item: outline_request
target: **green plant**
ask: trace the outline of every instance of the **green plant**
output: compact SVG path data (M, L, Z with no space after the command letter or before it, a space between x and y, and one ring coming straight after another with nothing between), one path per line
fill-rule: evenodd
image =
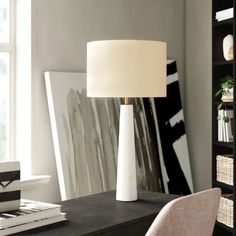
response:
M215 93L215 97L219 96L223 97L222 96L228 93L231 88L233 88L234 82L233 77L229 75L226 76L220 80L219 87L218 91ZM217 106L217 110L220 110L224 105L225 107L225 104L221 99ZM227 123L228 121L229 123L229 118L226 116L222 117L222 119ZM221 119L221 117L218 116L217 119Z

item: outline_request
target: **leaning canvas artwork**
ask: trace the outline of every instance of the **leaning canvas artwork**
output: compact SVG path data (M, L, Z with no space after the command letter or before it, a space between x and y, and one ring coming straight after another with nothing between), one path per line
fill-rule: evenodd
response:
M179 79L176 61L168 60L167 65L167 97L163 98L158 98L152 99L152 108L155 120L158 125L157 134L160 137L159 142L159 158L161 165L162 174L165 192L180 195L187 195L193 192L193 184L190 163L188 146L186 134L183 110L181 100L179 84Z
M116 189L116 172L117 156L118 134L120 99L87 98L86 93L86 74L81 73L46 72L45 77L50 117L59 181L62 201L64 200L96 193ZM134 115L136 151L136 161L138 188L139 190L158 191L162 192L163 188L160 165L158 156L159 154L156 136L156 131L152 124L148 121L151 114L149 107L149 103L142 99L133 99L132 101L135 105Z

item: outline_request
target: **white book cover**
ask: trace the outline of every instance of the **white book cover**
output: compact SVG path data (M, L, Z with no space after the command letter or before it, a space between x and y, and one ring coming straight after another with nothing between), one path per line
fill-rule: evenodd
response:
M227 122L223 121L225 126L225 138L226 136L225 142L229 142L229 122ZM227 117L227 112L228 111L224 110L224 116Z
M221 142L222 142L222 136L221 121L221 112L222 111L218 110L218 141Z
M233 111L231 108L230 110L226 110L226 115L229 119L229 122L227 123L228 135L228 139L229 141L227 142L233 142L233 131L232 129L233 125L232 127L233 121Z
M222 118L223 128L223 142L227 142L226 128L226 123ZM225 115L225 113L223 109L222 111L222 117L226 116Z
M28 230L40 227L52 224L64 221L66 220L66 214L64 213L62 213L56 216L39 220L28 223L23 224L16 226L4 229L0 229L0 236L10 235L16 233L22 232Z
M221 117L220 121L220 125L221 129L220 127L221 131L221 140L223 143L224 139L224 134L223 121L223 115L222 111L224 110L220 110L220 117Z
M217 17L218 16L227 15L228 14L232 14L233 12L233 7L231 8L226 9L216 12Z
M222 137L222 142L225 142L226 139L225 134L225 127L224 123L225 123L223 120L224 114L224 110L220 110L221 112L221 123Z
M219 22L222 21L233 18L233 16L225 16L223 17L218 17L215 19Z
M18 225L41 219L50 217L58 215L61 213L61 205L54 204L35 201L22 199L21 200L20 208L17 210L6 212L0 213L0 229L1 229Z
M216 18L222 18L226 16L231 17L231 19L234 15L233 8L228 8L230 9L226 9L221 11L216 12Z

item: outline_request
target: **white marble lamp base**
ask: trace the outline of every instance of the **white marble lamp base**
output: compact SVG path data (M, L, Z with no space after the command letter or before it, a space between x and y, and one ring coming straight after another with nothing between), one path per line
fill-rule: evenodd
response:
M121 105L120 110L120 116L119 139L118 155L117 174L117 181L116 196L116 200L123 201L133 201L137 200L137 187L136 172L135 149L134 130L133 109L133 105Z

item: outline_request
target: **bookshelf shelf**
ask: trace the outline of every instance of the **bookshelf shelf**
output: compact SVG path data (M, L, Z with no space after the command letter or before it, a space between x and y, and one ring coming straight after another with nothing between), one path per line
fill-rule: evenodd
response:
M221 182L215 181L214 185L218 187L223 188L223 189L233 191L234 186L229 185Z
M217 163L216 159L217 155L232 154L234 159L236 152L236 145L235 138L233 142L220 142L216 140L222 140L222 131L225 135L229 130L231 133L231 138L236 132L236 119L233 117L236 111L235 109L236 99L231 102L227 102L223 104L222 109L227 111L218 112L217 107L221 97L215 97L216 92L219 90L221 79L227 76L232 76L235 81L236 75L236 60L226 61L223 55L223 39L229 34L233 35L234 40L234 45L236 45L236 17L225 20L219 22L215 20L216 13L231 8L236 9L236 0L212 0L212 125L212 187L217 187L221 188L222 194L233 194L232 198L235 203L236 199L236 187L217 181ZM216 221L214 236L236 236L236 204L233 205L233 229L224 224ZM219 115L224 116L224 114L229 114L230 111L230 118L231 124L228 126L217 119ZM233 179L236 180L236 160L233 163ZM234 47L233 53L236 57L236 47ZM236 83L234 83L234 95L236 90ZM217 15L222 14L222 12Z
M233 67L234 61L235 60L230 60L232 61L214 61L213 65L215 66L219 66L232 65Z
M233 18L232 18L225 20L221 21L217 22L219 21L214 21L213 24L213 26L217 27L220 26L229 25L233 25Z
M233 108L234 104L234 102L225 102L223 103L224 107L229 108ZM214 106L218 106L219 102L220 101L215 101L214 104Z
M213 143L215 144L213 145L221 147L229 148L233 149L234 147L234 143L232 142L219 142L217 141Z

